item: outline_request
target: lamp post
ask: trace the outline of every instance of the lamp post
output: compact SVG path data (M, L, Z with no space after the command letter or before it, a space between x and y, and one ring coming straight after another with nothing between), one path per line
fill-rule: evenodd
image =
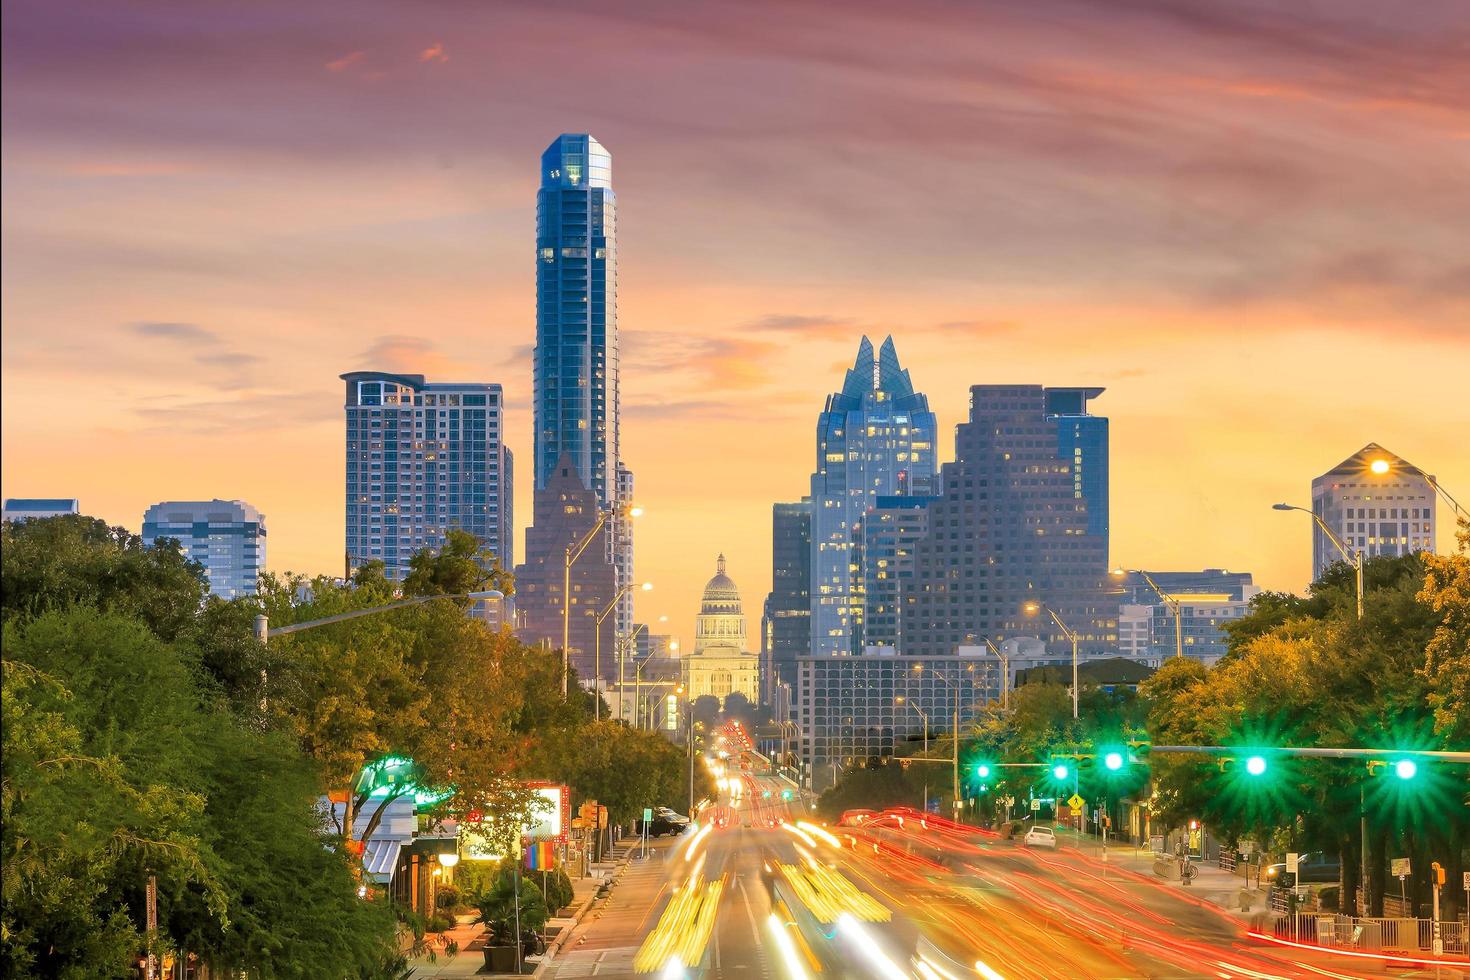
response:
M642 514L642 508L621 504L616 507L610 507L599 511L598 517L592 528L579 540L566 546L565 553L562 601L563 607L563 617L562 657L563 661L562 692L564 698L568 696L569 669L570 595L571 567L598 536L611 517L622 514L636 518Z
M1364 617L1363 555L1361 549L1351 554L1347 547L1319 515L1309 508L1282 503L1272 505L1274 510L1283 511L1298 511L1308 514L1319 528L1347 562L1351 564L1355 570L1356 590L1356 616L1360 620Z
M931 671L933 677L943 683L952 692L953 714L952 724L953 746L953 795L954 805L957 810L961 804L959 772L959 704L960 692L958 684L951 681L940 673ZM914 673L922 673L924 669L923 664L915 664Z
M1164 593L1146 571L1139 569L1126 569L1120 568L1113 571L1114 576L1121 576L1125 574L1137 574L1142 575L1149 587L1172 612L1175 620L1176 652L1177 657L1183 657L1182 642L1182 602L1178 596Z
M895 698L895 703L900 704L906 704L917 712L921 718L923 727L923 750L927 756L929 745L929 721L927 713L910 701L906 701L905 697L900 695Z
M992 641L987 637L983 637L984 642L989 649L999 660L1002 671L1001 688L1002 710L1008 710L1008 692L1010 684L1010 676L1008 655Z
M627 584L618 589L605 608L594 617L594 673L595 677L594 688L597 693L594 704L594 720L600 719L602 680L600 665L600 647L601 625L625 596L636 587L631 584ZM622 718L621 700L622 696L621 651L619 651L619 702L618 719ZM650 591L653 587L651 582L644 582L639 588L644 591ZM566 655L564 646L564 664Z
M1079 700L1080 688L1078 668L1078 636L1061 619L1056 612L1044 603L1033 601L1025 604L1024 609L1028 615L1034 615L1043 609L1047 612L1055 623L1070 641L1072 648L1072 704L1074 721L1079 717Z
M1463 519L1469 517L1464 509L1438 482L1435 478L1416 467L1408 466L1406 470L1423 479L1432 489L1446 500L1452 507L1457 517ZM1388 459L1379 458L1371 461L1368 469L1371 474L1377 476L1387 476L1394 468Z

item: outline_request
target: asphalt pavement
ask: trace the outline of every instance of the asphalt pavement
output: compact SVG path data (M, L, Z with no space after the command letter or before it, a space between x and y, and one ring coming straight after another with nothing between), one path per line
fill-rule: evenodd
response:
M810 818L807 801L782 779L741 770L733 760L714 769L723 789L721 800L701 813L696 826L675 842L660 842L646 859L633 859L606 904L588 917L549 972L554 978L648 976L729 980L940 977L1031 978L1276 978L1438 977L1442 980L1470 980L1470 966L1433 965L1274 945L1250 934L1249 922L1189 893L1189 889L1065 843L1055 851L1034 849L915 811L881 817L859 826L822 826Z

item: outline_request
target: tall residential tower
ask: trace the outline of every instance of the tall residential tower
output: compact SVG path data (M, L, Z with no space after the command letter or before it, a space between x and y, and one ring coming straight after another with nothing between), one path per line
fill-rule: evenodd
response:
M847 372L842 389L829 397L818 421L816 469L811 479L811 655L847 655L852 649L855 597L852 534L860 518L882 496L929 493L934 478L936 421L924 395L915 391L907 371L900 366L891 337L885 339L876 357L870 340L863 336L854 367Z
M451 526L472 532L506 570L513 564L512 457L502 440L503 404L501 385L477 383L428 383L423 375L361 371L344 374L346 429L346 564L349 570L372 560L382 560L390 580L400 580L407 574L409 560L419 549L438 547Z
M632 499L633 475L621 461L619 447L619 349L617 315L616 206L611 181L611 155L589 134L562 134L542 154L537 206L536 277L537 296L534 366L534 486L538 493L547 486L562 459L568 460L583 484L595 493L599 507L608 508ZM609 559L618 571L620 584L632 581L632 535L630 523L615 516L608 539ZM626 634L632 627L632 595L627 596L617 616L619 633ZM527 554L528 561L543 561L547 556Z

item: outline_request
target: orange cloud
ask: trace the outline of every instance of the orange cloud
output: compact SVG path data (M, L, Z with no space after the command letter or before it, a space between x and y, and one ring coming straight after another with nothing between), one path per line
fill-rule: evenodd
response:
M442 42L436 42L431 46L423 50L419 56L419 62L436 62L440 63L449 61L449 57L445 51Z
M341 72L364 61L367 56L367 52L362 50L356 50L325 64L326 69L333 72Z

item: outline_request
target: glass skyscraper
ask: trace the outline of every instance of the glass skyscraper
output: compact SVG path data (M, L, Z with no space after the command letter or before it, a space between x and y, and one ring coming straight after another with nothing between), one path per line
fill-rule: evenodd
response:
M227 600L257 594L258 579L265 566L266 530L264 519L257 509L244 501L215 499L208 501L163 502L148 508L143 518L142 537L150 546L165 538L178 541L184 556L203 565L211 594Z
M418 549L439 547L451 526L469 531L509 569L513 565L512 456L503 441L503 401L501 385L478 383L428 383L424 376L363 371L344 374L346 429L346 564L348 571L371 560L383 560L388 578L399 581L407 574L409 560Z
M611 155L589 134L562 134L543 152L537 201L537 338L534 359L534 478L536 491L542 491L562 458L569 459L586 487L595 492L602 508L632 497L633 475L621 462L619 447L619 349L617 319L616 206L611 181ZM628 522L615 519L609 539L609 558L618 570L620 583L632 581L632 533ZM631 629L633 601L629 595L618 612L619 632Z
M853 532L863 514L882 496L929 494L934 479L936 420L923 394L915 392L908 371L901 369L891 337L885 339L876 357L870 340L863 336L854 367L847 372L842 389L830 396L818 420L816 470L811 479L811 655L844 655L852 652L854 604L861 601L854 589Z

